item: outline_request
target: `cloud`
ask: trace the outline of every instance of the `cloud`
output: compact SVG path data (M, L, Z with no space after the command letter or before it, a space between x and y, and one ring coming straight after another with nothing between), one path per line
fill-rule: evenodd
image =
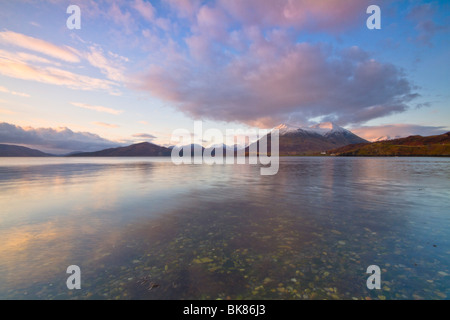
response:
M172 9L176 11L179 16L179 17L184 18L193 18L193 17L200 6L201 4L201 0L167 0L167 1L172 8Z
M150 2L145 2L142 0L134 0L132 7L139 12L139 14L143 17L148 21L153 21L155 13L155 9Z
M250 43L240 55L221 55L213 50L190 46L190 51L181 56L179 52L168 54L162 63L150 65L147 71L137 76L137 88L148 91L154 96L172 102L177 109L194 118L202 118L223 121L237 121L252 125L272 127L289 118L298 118L304 121L317 117L323 117L343 125L363 122L407 110L409 102L418 96L413 90L413 86L399 68L394 65L377 61L361 48L353 47L339 51L326 44L294 43L288 33L281 30L275 30L264 35L258 28L239 34ZM199 54L196 49L203 54L202 61L210 61L199 66L196 58Z
M60 47L46 41L30 37L22 34L7 31L5 32L0 32L0 44L13 42L16 38L18 41L17 46L32 50L41 54L47 55L49 59L33 54L25 52L12 52L0 49L0 74L10 77L66 87L77 90L104 90L113 95L121 95L117 88L126 81L123 63L129 60L126 58L108 51L106 56L100 46L94 44L88 47L86 51L78 51L68 46ZM106 79L101 79L79 74L66 70L60 60L76 63L87 61L89 65L100 70L105 75ZM84 45L86 43L81 40Z
M203 5L201 0L167 0L172 9L176 11L179 17L188 19L192 21L203 18L201 15L202 10L216 9L233 19L236 25L246 27L258 25L262 28L271 28L275 27L294 28L297 30L320 31L328 31L335 32L344 30L358 22L364 22L366 8L370 5L372 1L366 0L329 0L325 1L307 0L222 0L207 2ZM214 23L220 23L218 20Z
M140 133L136 134L133 134L132 137L136 138L140 138L148 140L151 140L149 141L156 139L157 137L151 134L145 133Z
M86 55L88 62L93 66L100 69L103 74L110 80L120 82L124 82L125 78L123 74L124 70L123 66L118 61L123 60L123 58L119 56L109 52L109 55L117 60L113 61L106 58L103 53L102 49L98 46L94 46L89 47L90 51Z
M77 51L73 48L68 46L58 46L43 40L35 38L18 33L10 31L4 31L0 33L0 44L6 44L16 46L33 51L67 62L75 63L80 61Z
M358 23L365 26L366 10L371 1L351 0L347 1L285 0L219 0L206 3L170 0L170 6L179 5L177 13L189 21L179 20L188 27L180 41L159 42L159 47L149 56L147 69L133 76L132 88L149 92L152 96L170 102L176 109L193 118L232 122L236 121L253 126L271 127L288 120L303 122L319 117L344 125L358 123L407 111L412 100L419 96L414 85L400 68L390 63L378 60L370 53L357 46L342 48L319 42L300 42L299 37L307 32L327 32L335 35Z
M93 124L99 126L107 128L119 128L119 125L106 123L104 122L93 122Z
M245 26L257 25L263 28L283 27L306 31L328 31L333 33L345 30L357 22L363 22L366 18L365 11L372 1L364 0L330 0L326 1L308 0L247 0L243 1L239 0L219 0L218 3L223 9L237 21Z
M33 26L38 28L42 28L42 27L39 23L32 21L30 21L29 24Z
M136 29L136 24L134 19L130 12L126 11L122 11L122 10L118 4L118 3L114 2L111 6L108 11L108 17L113 20L113 22L123 27L122 31L129 35L130 34Z
M6 59L7 60L25 63L30 62L44 64L51 64L55 66L61 66L61 63L44 58L36 55L23 52L10 52L3 50L0 49L0 58Z
M78 74L58 68L45 66L45 67L33 65L24 62L11 60L0 57L0 74L6 76L24 80L36 81L38 82L60 86L65 86L72 89L85 90L103 90L108 91L112 94L119 94L114 88L114 83L110 81L91 77Z
M98 112L107 113L115 115L118 115L124 112L122 110L118 110L102 106L97 106L84 103L75 102L71 102L71 104L77 107L83 108L86 109L93 110Z
M41 151L60 154L76 151L95 151L122 145L116 142L105 139L95 134L87 132L74 132L66 127L60 128L43 128L21 127L6 123L0 123L0 143L22 145L41 150Z
M414 6L410 11L407 16L407 18L415 23L416 36L413 40L420 44L432 47L432 43L431 41L435 34L440 31L447 30L448 27L441 26L437 24L433 21L433 18L437 9L437 4L434 2L430 3L427 3Z
M18 96L25 97L29 98L30 96L30 95L25 93L12 91L4 87L0 86L0 92L6 93Z
M351 129L352 132L365 139L369 141L374 141L380 138L392 138L390 139L405 137L413 135L419 135L423 136L438 135L445 133L449 131L449 129L443 126L426 126L410 124L390 124L392 125L369 126L364 126Z
M23 52L15 52L14 55L19 61L25 61L29 62L45 64L49 64L54 65L60 67L61 65L61 63L43 58L35 55Z

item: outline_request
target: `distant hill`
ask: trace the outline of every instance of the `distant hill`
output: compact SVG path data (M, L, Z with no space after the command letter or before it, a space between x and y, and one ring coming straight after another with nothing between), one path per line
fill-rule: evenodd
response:
M112 148L98 151L94 152L86 152L71 154L67 156L71 157L136 157L159 156L171 156L171 151L169 148L163 147L147 142L142 143L134 144L129 146L123 147Z
M351 144L363 143L367 143L367 141L347 130L331 122L326 122L311 127L303 128L297 128L283 124L276 127L279 131L279 154L282 156L309 155L344 146ZM269 133L267 143L269 151L270 149L270 135ZM246 147L246 153L249 153L250 147ZM259 144L259 140L252 145Z
M450 132L440 135L423 137L418 135L409 137L383 141L350 145L328 151L327 154L334 154L338 156L450 156Z
M44 157L53 156L53 155L42 152L38 150L32 149L26 147L14 145L10 145L0 144L0 157Z

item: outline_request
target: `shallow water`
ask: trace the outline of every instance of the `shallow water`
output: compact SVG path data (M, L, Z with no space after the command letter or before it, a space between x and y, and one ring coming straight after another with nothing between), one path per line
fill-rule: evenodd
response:
M153 158L0 158L0 299L449 299L450 292L450 158L371 158L281 157L279 173L274 176L261 176L259 165L173 165L169 159ZM66 285L68 265L78 265L81 269L81 290L69 290ZM381 269L381 290L368 290L366 268L377 264Z

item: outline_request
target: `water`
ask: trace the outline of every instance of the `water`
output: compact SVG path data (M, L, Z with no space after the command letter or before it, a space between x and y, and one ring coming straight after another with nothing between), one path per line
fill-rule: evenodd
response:
M449 299L450 292L450 158L341 158L291 157L282 159L276 176L261 176L259 165L173 165L169 159L153 158L0 158L0 299ZM77 264L81 269L81 290L68 290L66 268ZM366 268L377 264L381 269L381 290L368 290Z

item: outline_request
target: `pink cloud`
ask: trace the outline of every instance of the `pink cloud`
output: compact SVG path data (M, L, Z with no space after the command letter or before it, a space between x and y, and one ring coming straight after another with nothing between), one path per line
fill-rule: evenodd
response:
M185 18L193 18L195 15L198 9L201 5L201 0L167 0L167 1L172 8L172 9L176 11L180 17Z
M230 20L222 9L218 8L210 7L205 5L200 8L197 14L197 27L199 32L206 33L210 35L215 37L224 36L227 34L227 28Z
M195 35L185 39L187 45L188 45L191 56L195 59L199 61L202 61L203 63L210 62L210 57L212 57L211 50L210 41L205 37L197 35Z
M18 92L10 90L2 86L0 86L0 92L7 93L13 95L29 98L30 96L31 95L22 92Z
M151 3L150 2L146 2L142 0L134 0L132 7L139 12L141 16L145 18L148 21L153 21L155 14L155 9Z
M326 45L302 43L300 44L290 43L284 33L274 33L268 41L256 31L250 32L253 42L240 56L222 56L220 61L208 54L207 44L188 42L192 54L197 55L196 49L206 56L202 60L212 59L212 64L199 67L197 63L184 59L169 61L170 55L162 66L152 65L148 71L138 77L140 89L147 90L156 96L174 102L178 109L192 117L226 121L238 121L253 125L269 127L274 126L284 119L295 117L305 121L310 118L321 116L341 124L358 123L406 110L408 102L416 97L410 84L399 69L390 64L379 62L370 58L369 54L356 47L336 52ZM200 36L197 40L205 39Z
M58 46L44 40L13 32L7 31L0 33L0 44L10 44L14 43L15 46L31 50L49 58L45 58L31 53L9 51L0 49L0 74L6 76L19 79L28 80L49 84L68 87L72 89L87 90L108 90L111 94L118 95L121 93L113 88L126 81L123 63L128 61L128 59L108 51L106 56L100 46L94 44L89 47L89 51L85 52L77 50L68 46ZM91 66L99 69L105 75L107 79L100 79L75 73L71 71L65 70L66 66L63 61L77 63L83 62L84 58Z
M105 74L108 79L115 81L121 82L125 81L124 73L124 69L120 62L126 59L112 53L109 54L113 60L106 58L104 54L102 49L98 46L90 46L90 52L85 54L86 58L91 65L95 67L100 69L103 74Z
M298 29L324 31L322 30L335 31L340 31L350 26L357 21L366 18L365 10L372 2L367 0L349 0L345 1L337 0L320 1L314 0L248 0L244 1L238 0L219 0L219 5L223 8L236 19L245 25L271 26L294 27Z
M420 135L424 136L437 135L445 133L449 131L449 129L441 126L426 126L410 124L390 124L392 125L369 126L365 126L351 129L352 132L365 139L369 141L372 141L405 137L413 135Z
M123 12L122 10L117 3L114 2L111 6L108 11L108 17L113 20L116 24L120 25L125 29L121 29L127 34L131 34L136 27L136 24L130 12L126 11Z
M99 126L107 128L119 128L119 125L106 123L104 122L93 122L93 124Z
M58 68L50 67L41 67L32 65L22 61L16 61L7 59L0 56L0 74L6 76L19 79L33 81L60 86L65 86L72 89L85 90L104 90L108 91L112 94L118 94L113 88L115 84L110 81L91 77L78 74Z
M0 43L19 47L40 53L61 60L68 62L80 62L79 55L75 49L68 46L58 46L46 41L28 36L18 33L10 31L4 31L0 33Z
M201 3L196 1L170 0L169 4L179 15L189 19L188 29L182 43L161 40L157 49L151 52L148 69L135 76L133 86L149 92L155 97L171 102L173 106L190 117L224 121L236 121L258 126L271 127L287 119L305 122L318 116L342 124L360 123L407 110L409 102L418 96L413 90L414 86L397 66L375 60L369 53L356 46L338 50L329 45L318 43L298 43L299 34L310 31L338 33L358 23L365 25L367 6L372 3L368 0L328 1L302 0L221 0Z
M123 113L123 111L122 110L118 110L102 106L97 106L84 103L75 102L71 102L71 104L77 107L86 109L93 110L99 112L111 114L116 115Z

